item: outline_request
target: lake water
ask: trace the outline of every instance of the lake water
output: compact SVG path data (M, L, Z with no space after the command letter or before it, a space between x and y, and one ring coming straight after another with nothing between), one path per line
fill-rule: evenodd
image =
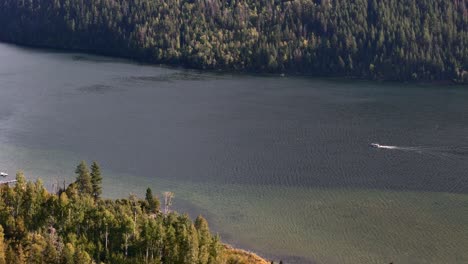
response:
M409 84L267 76L220 74L135 64L127 61L89 55L35 50L0 44L0 170L13 174L21 168L29 179L41 178L51 188L53 184L72 181L74 168L82 160L97 160L103 168L105 197L123 197L132 192L143 197L146 186L158 193L169 190L175 193L175 208L193 215L203 213L224 241L274 259L294 263L468 263L468 91L466 87L413 85ZM373 149L371 142L394 147Z

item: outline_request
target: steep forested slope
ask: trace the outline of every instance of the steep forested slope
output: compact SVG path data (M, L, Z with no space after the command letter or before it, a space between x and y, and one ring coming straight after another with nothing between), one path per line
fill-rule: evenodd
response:
M90 51L133 58L151 62L178 64L199 68L273 72L288 72L318 75L354 76L360 77L399 80L468 80L468 0L296 0L292 1L268 0L10 0L0 0L0 40L23 44Z

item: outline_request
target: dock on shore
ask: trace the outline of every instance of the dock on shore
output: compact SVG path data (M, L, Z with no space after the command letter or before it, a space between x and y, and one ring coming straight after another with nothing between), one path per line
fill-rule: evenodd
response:
M18 181L16 180L9 180L7 181L0 181L0 185L7 184L7 185L11 183L15 183Z

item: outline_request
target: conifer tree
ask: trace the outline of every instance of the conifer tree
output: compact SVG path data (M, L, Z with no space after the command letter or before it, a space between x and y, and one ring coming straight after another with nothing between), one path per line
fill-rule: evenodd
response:
M195 263L198 261L199 249L199 242L197 230L193 224L190 224L188 232L188 250L186 258L187 262L185 263Z
M93 191L93 187L91 177L89 170L85 161L82 161L77 167L75 171L77 175L77 179L76 180L80 194L85 195L92 195Z
M199 242L199 254L198 261L199 259L199 264L206 264L209 262L210 258L210 252L212 239L206 219L201 216L198 216L195 221L195 228L197 229Z
M99 199L102 193L102 177L100 168L97 162L93 162L91 168L91 177L92 189L93 189L92 193L95 200Z
M160 203L158 199L154 197L152 192L151 188L147 188L145 197L145 201L147 202L148 207L148 211L151 213L156 213L159 211L160 207Z
M218 235L217 235L212 238L212 242L210 246L210 249L209 254L210 252L209 264L212 264L221 263L222 253L222 246L220 242L220 239Z

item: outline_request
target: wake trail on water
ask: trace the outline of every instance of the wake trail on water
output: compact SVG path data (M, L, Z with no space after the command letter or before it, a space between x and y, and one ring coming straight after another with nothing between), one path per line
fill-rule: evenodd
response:
M371 143L371 147L388 151L392 150L396 151L411 152L448 162L458 162L462 161L468 157L468 146L419 146L409 147L401 146L383 145L376 143ZM466 182L463 178L459 178L449 183L447 191L450 192L455 192L464 188L465 188Z
M412 152L437 158L448 160L454 160L468 157L468 146L411 146L413 147L403 146L385 145L377 143L370 143L371 147L384 150L393 150L407 152Z

